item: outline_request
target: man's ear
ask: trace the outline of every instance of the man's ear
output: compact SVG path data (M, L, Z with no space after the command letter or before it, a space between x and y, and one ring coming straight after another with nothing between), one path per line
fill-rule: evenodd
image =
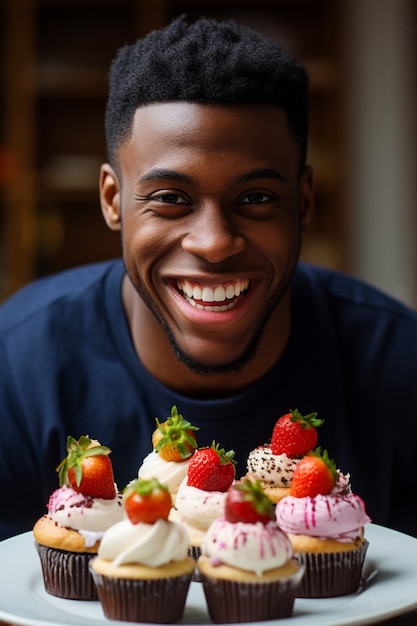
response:
M314 207L313 178L313 171L311 166L305 166L299 180L299 199L300 223L302 232L306 230L310 223L312 218Z
M99 187L101 208L105 220L108 226L112 230L117 231L121 229L120 196L120 185L117 175L111 166L107 162L101 166L100 173Z

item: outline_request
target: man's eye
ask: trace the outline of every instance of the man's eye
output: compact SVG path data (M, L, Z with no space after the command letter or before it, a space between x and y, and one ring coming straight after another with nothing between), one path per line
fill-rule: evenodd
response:
M159 194L152 197L152 200L157 202L171 204L175 204L184 202L180 195L179 194L171 193L165 193L163 194Z
M254 192L249 194L248 194L242 198L241 202L245 204L259 204L267 202L270 200L270 196L264 193L258 192Z

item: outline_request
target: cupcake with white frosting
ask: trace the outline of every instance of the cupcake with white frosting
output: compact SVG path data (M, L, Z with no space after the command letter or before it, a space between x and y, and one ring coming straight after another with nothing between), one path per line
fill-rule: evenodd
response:
M266 494L273 503L277 503L282 498L288 495L290 486L295 468L302 456L290 457L285 454L273 454L270 444L265 444L255 448L248 454L247 465L248 476L260 481Z
M190 554L196 558L200 555L200 546L211 523L219 517L223 515L226 496L228 489L235 479L236 473L235 467L234 450L227 451L214 441L210 447L197 449L190 462L187 475L181 483L177 493L175 506L170 513L170 520L181 522L188 532L190 545Z
M187 484L187 478L185 478L178 490L175 509L171 509L170 520L181 522L188 531L190 544L194 549L195 554L199 555L199 548L212 522L223 515L226 492L218 490L208 491Z
M171 415L162 422L156 419L156 427L152 436L152 451L145 456L138 470L138 478L148 480L155 477L163 484L168 487L174 505L179 486L187 474L189 464L197 445L196 432L199 428L194 426L179 413L175 404L171 409Z
M168 489L156 479L146 480L137 479L126 488L123 499L127 518L111 527L104 535L96 558L91 561L90 568L105 615L110 619L140 622L171 623L179 620L183 614L188 590L195 564L193 559L188 555L188 534L182 525L168 520L168 515L171 508L171 499Z
M325 421L318 418L316 412L305 415L294 409L283 415L278 419L274 426L270 442L259 446L250 451L247 460L247 476L255 480L259 480L265 493L271 501L276 504L282 498L288 495L295 468L301 459L312 449L316 446L318 438L317 428Z

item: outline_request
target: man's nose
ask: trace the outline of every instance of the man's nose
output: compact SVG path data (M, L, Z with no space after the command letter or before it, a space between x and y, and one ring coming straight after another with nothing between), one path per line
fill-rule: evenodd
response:
M245 247L245 239L238 231L236 220L219 208L208 206L197 211L196 212L189 231L182 241L182 246L184 250L193 254L201 257L211 263L217 263L226 259L243 251Z

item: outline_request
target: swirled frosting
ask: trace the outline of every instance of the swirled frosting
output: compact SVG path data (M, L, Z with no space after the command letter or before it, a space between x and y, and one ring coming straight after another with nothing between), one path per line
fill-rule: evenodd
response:
M48 512L48 516L60 525L80 532L84 536L87 547L90 547L103 536L104 531L123 518L122 496L118 493L116 497L112 499L107 499L95 498L78 493L70 487L64 486L52 492L47 506Z
M167 461L161 458L159 454L153 449L143 460L138 472L138 477L144 479L157 478L162 484L166 485L171 493L176 493L182 480L186 477L190 458L180 462Z
M265 444L254 449L249 453L247 461L247 471L267 486L276 487L281 487L285 488L290 486L294 470L301 457L290 458L286 454L274 455L269 445Z
M366 512L363 500L357 494L339 495L318 495L314 498L286 496L276 505L276 519L279 526L287 533L295 535L307 535L322 539L333 539L343 542L352 541L361 535L364 525L371 521Z
M268 570L283 566L294 555L290 540L273 520L265 525L260 522L255 524L242 522L232 523L221 517L212 523L201 546L202 554L210 558L213 565L223 563L230 566L253 572L259 575Z
M226 492L216 491L205 491L187 484L187 480L185 477L180 486L176 498L175 506L183 522L192 527L203 531L207 530L211 523L219 517L223 515Z
M187 530L180 524L161 519L152 524L141 523L133 525L127 518L108 529L102 539L98 553L99 557L112 562L115 567L124 564L140 564L152 567L157 567L173 561L182 561L187 557L189 545Z

